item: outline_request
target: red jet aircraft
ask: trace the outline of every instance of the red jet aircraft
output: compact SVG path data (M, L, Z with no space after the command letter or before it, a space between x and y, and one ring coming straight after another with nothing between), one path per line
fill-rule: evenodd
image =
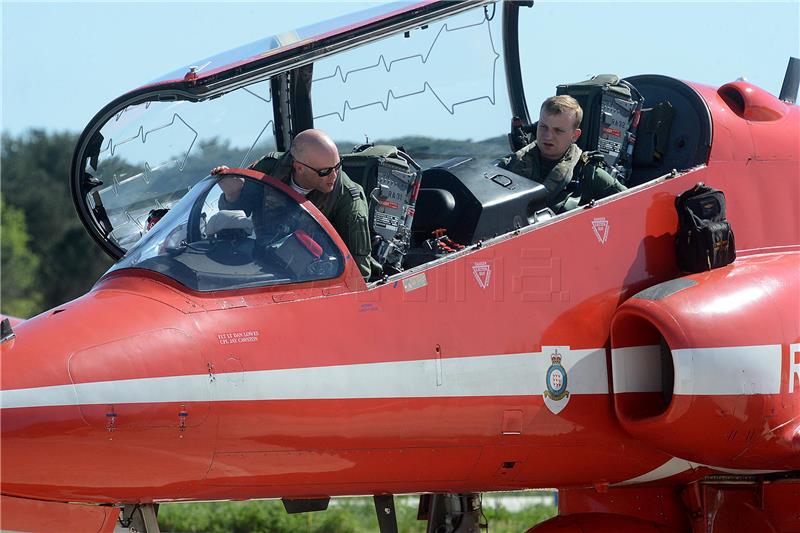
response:
M507 171L480 153L413 153L423 172L400 152L378 147L343 157L345 168L371 197L376 260L384 264L384 276L366 283L337 232L309 201L272 177L242 168L269 149L286 150L294 133L316 125L336 136L337 124L361 120L374 139L406 134L415 106L474 121L484 103L497 115L518 117L517 134L530 122L522 86L518 39L519 3L421 2L376 7L359 15L279 35L199 62L122 96L104 107L83 131L73 159L72 189L79 216L96 242L120 261L84 296L31 319L3 324L2 356L2 529L24 531L112 531L117 523L153 533L158 502L282 498L289 512L321 510L332 495L375 495L381 532L396 530L392 494L421 493L420 511L432 531L475 531L479 522L478 492L558 487L559 515L531 531L800 532L800 119L791 69L780 99L743 80L714 88L652 74L558 89L585 99L584 142L614 164L629 190L557 215L546 209L543 186ZM687 275L677 269L675 198L700 181L724 192L739 255L731 265ZM264 214L219 210L220 179L243 177ZM486 79L453 83L440 51L447 44L462 48ZM207 176L217 163L235 167L219 176ZM508 115L496 106L506 84Z

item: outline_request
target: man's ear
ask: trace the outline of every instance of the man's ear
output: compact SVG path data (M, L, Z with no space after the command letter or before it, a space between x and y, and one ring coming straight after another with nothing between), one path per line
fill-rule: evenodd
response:
M582 133L582 131L580 128L576 128L573 134L572 142L575 143L580 137Z

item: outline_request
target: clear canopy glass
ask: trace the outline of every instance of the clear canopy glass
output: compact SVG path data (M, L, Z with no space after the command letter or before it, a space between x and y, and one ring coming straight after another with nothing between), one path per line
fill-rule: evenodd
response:
M200 102L178 101L151 101L126 107L106 122L98 133L102 141L94 167L90 162L87 171L100 185L87 194L86 202L94 212L103 211L110 231L107 238L124 250L130 249L144 234L149 210L169 208L215 166L243 167L265 152L274 149L273 112L268 79L228 93L219 98Z
M147 269L167 276L192 290L203 292L324 280L338 277L344 271L344 257L324 228L290 195L269 183L242 176L227 174L223 177L209 176L193 187L180 201L167 211L152 210L144 235L133 247L109 272L130 268ZM236 201L229 201L227 196L230 184L239 191Z

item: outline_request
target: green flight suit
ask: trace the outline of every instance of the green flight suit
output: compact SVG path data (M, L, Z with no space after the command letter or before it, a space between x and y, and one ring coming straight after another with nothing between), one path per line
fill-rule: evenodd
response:
M543 184L547 192L547 205L556 213L562 213L588 203L592 200L597 200L628 189L603 169L585 158L581 161L583 152L577 145L572 144L561 159L555 164L546 176L543 176L543 162L535 141L502 160L501 165L508 170ZM567 187L574 178L574 170L580 166L580 187L576 189Z
M371 271L371 246L368 222L368 206L366 197L361 186L351 180L344 171L340 170L332 192L324 193L314 190L306 196L331 223L346 245L365 280L369 280ZM273 152L256 161L250 168L275 178L291 186L292 165L293 159L290 153Z

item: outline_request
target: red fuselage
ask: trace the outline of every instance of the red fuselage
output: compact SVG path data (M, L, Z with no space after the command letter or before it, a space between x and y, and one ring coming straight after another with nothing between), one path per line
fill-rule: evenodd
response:
M88 295L16 326L17 338L2 345L2 466L3 494L49 500L100 502L288 497L417 492L459 492L626 482L653 471L675 457L726 469L800 470L796 421L800 413L800 322L797 273L800 262L798 107L785 105L778 119L748 121L736 115L713 88L694 86L706 101L713 117L713 143L708 164L668 179L659 179L585 209L499 238L367 289L349 267L341 278L327 283L210 294L189 293L166 278L140 270L119 271L100 281ZM699 284L684 296L697 303L717 299L716 315L698 327L680 327L683 345L669 345L674 350L773 346L778 358L764 356L765 378L749 391L698 386L675 395L671 414L658 420L627 406L646 403L651 390L618 390L616 407L611 365L610 326L619 306L644 288L678 277L672 244L677 224L673 198L699 181L725 191L740 260L718 271L689 276ZM548 407L546 391L561 386L558 376L548 384L556 353L568 379L565 395ZM678 445L662 444L659 426L671 422ZM653 343L620 333L614 349ZM727 440L729 450L704 455L701 443ZM690 408L706 415L679 419ZM725 287L726 296L706 287Z

